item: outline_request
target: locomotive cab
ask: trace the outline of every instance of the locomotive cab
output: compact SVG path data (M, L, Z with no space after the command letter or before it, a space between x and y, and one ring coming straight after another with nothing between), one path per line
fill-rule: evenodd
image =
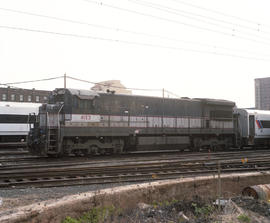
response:
M30 151L36 154L44 155L51 154L59 154L59 150L61 141L59 141L60 122L63 120L63 116L60 113L63 107L63 103L58 103L56 104L43 104L39 109L39 114L34 124L34 128L30 130L28 143L29 145Z

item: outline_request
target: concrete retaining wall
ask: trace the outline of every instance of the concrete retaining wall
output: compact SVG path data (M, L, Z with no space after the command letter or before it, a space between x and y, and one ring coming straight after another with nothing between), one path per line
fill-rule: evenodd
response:
M136 207L137 203L141 202L148 203L152 203L155 201L162 201L175 199L179 200L190 199L195 195L206 198L216 198L217 190L217 176L208 176L161 181L128 186L124 186L111 189L106 189L95 192L91 192L67 196L57 200L42 202L17 209L7 215L0 217L0 222L20 223L25 222L42 222L46 223L61 222L66 216L77 217L88 211L95 206L110 206L112 205L125 211L126 210ZM257 173L225 174L221 175L222 183L222 197L228 197L238 195L245 186L270 183L270 172L265 172L263 173Z

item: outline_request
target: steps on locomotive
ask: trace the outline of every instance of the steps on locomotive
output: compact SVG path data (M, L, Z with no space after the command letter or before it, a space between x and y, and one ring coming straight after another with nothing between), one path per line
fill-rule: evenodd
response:
M57 143L58 129L56 128L50 128L48 131L48 151L53 152L55 151L56 152L57 147Z

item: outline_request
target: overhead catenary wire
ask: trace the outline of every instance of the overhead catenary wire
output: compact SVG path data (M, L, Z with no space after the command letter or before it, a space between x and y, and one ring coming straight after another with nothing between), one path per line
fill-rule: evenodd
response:
M60 76L49 78L33 80L25 81L16 82L12 82L1 84L0 85L9 86L10 88L10 85L22 84L31 83L47 81L55 80L56 79L65 78L65 77L70 79L78 81L92 84L97 85L111 87L122 89L132 90L149 91L160 91L163 89L151 89L133 88L129 88L117 86L115 86L111 84L100 83L86 80L81 79L70 76L65 75L61 75L63 76Z
M140 91L162 91L162 89L154 89L136 88L128 88L119 86L115 86L111 84L101 83L85 80L81 79L66 75L61 75L63 76L60 76L49 78L33 80L25 81L16 82L12 82L1 84L0 82L0 85L7 86L7 87L11 87L11 84L12 85L20 84L31 83L47 81L49 81L62 78L67 78L69 79L91 84L100 86L111 87L119 89L133 90ZM22 88L14 87L12 86L13 88L17 88L20 89ZM172 94L174 94L168 91L166 91Z
M15 9L7 8L0 7L0 10L27 15L32 16L40 17L43 18L56 20L64 22L66 22L83 25L94 26L92 27L102 28L119 31L127 32L131 33L135 31L126 30L124 29L111 27L103 25L86 22L77 20L75 20L64 18L53 16L41 14L25 11ZM162 8L168 9L167 12L177 11L180 12L193 15L196 16L206 18L211 20L215 20L219 22L226 23L232 25L241 27L255 31L258 31L258 29L246 26L242 26L241 24L238 24L230 22L224 20L220 20L215 18L202 15L195 13L182 10L173 8L158 4L150 2L139 0L127 0L129 1L138 4L149 5L147 6L155 8L161 10L162 10ZM261 31L259 32L270 34L270 32L267 32ZM229 27L224 27L232 30L234 29L230 27ZM168 10L172 10L173 11L168 11ZM159 8L156 7L161 7Z
M180 96L172 92L165 89L153 89L137 88L133 88L125 87L115 86L111 84L109 84L94 82L90 81L77 78L69 76L65 76L68 78L74 80L83 82L92 84L101 86L117 88L118 89L132 90L139 91L162 91L160 92L164 91L171 95L172 95L178 98L182 98Z
M9 84L0 83L0 86L4 86L13 88L20 89L19 87L9 85Z
M167 5L163 5L147 1L141 0L127 0L130 2L144 6L145 6L158 10L168 13L176 15L193 20L197 21L214 26L216 26L220 28L228 29L229 30L233 32L231 33L240 33L246 35L252 36L258 38L269 40L269 38L265 37L255 34L242 31L236 28L236 27L240 27L246 29L250 29L254 31L258 32L258 29L251 28L246 26L242 26L238 24L229 22L211 17L183 10L166 6ZM223 25L219 23L225 23L227 24L234 25L234 27ZM261 31L261 33L270 34L270 32L267 32ZM209 21L200 19L199 18L207 19L211 21ZM220 22L218 23L212 22L211 23L212 20L218 22Z
M181 47L168 46L148 43L140 42L125 40L116 39L100 37L101 36L83 35L71 33L65 33L53 31L43 30L37 29L33 29L22 27L10 26L0 25L0 28L14 30L19 31L23 31L39 33L46 34L62 36L67 37L81 38L88 39L105 41L117 43L121 43L131 45L135 45L148 47L166 49L174 50L179 51L183 51L195 53L208 54L238 58L245 59L263 61L268 61L269 63L270 59L268 58L264 58L249 56L245 56L227 53L224 53L212 51L208 51L193 49Z
M89 26L97 28L109 30L118 32L122 32L129 33L135 35L145 36L153 38L157 38L165 40L173 41L178 42L190 44L206 47L209 47L216 50L220 50L218 49L224 50L254 54L265 56L269 56L270 58L270 54L266 54L258 52L244 50L238 49L229 48L221 46L213 45L197 42L184 40L158 35L130 30L120 28L116 27L111 27L103 25L85 22L83 21L74 20L58 17L41 14L30 12L18 10L8 8L4 8L0 7L0 10L8 11L9 12L22 14L30 16L40 17L42 18L49 19L76 24Z
M89 83L95 85L107 87L112 87L118 89L132 90L139 91L158 91L162 92L163 91L177 98L181 98L180 96L172 92L165 89L154 89L136 88L131 88L116 86L112 84L108 84L95 82L81 79L65 75L61 76L57 76L57 77L34 80L26 81L7 83L4 84L0 83L0 86L4 86L9 87L16 89L23 89L25 88L20 88L15 86L11 86L12 83L12 85L30 83L38 82L47 81L53 80L61 78L68 78L72 80L81 81L79 82Z
M14 82L10 83L6 83L3 85L8 85L6 86L13 84L11 85L18 84L23 84L27 83L40 82L53 80L63 78L63 76L60 76L56 77L43 79L33 80L28 81Z
M81 0L90 3L92 3L100 6L103 7L103 6L111 8L118 10L124 11L126 12L135 14L160 20L186 26L190 28L202 30L210 32L216 33L234 38L243 39L241 40L246 40L257 43L266 45L270 46L270 42L263 41L250 38L243 36L237 35L233 33L230 33L213 29L192 24L184 22L178 20L170 19L163 17L154 15L147 13L142 12L131 9L121 7L106 3L105 3L101 1L100 2L92 0Z
M191 7L199 9L213 13L220 15L237 20L252 24L253 24L261 28L261 26L270 28L270 25L268 24L263 23L256 21L255 21L248 19L233 15L229 14L219 11L212 9L206 8L202 6L197 5L193 3L187 2L180 0L169 0L175 2L179 4L187 5Z

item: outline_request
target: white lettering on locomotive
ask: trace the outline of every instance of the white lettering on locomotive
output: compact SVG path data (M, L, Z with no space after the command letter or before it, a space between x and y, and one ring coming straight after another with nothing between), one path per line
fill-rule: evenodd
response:
M71 122L100 122L100 115L84 114L73 114L72 117Z

